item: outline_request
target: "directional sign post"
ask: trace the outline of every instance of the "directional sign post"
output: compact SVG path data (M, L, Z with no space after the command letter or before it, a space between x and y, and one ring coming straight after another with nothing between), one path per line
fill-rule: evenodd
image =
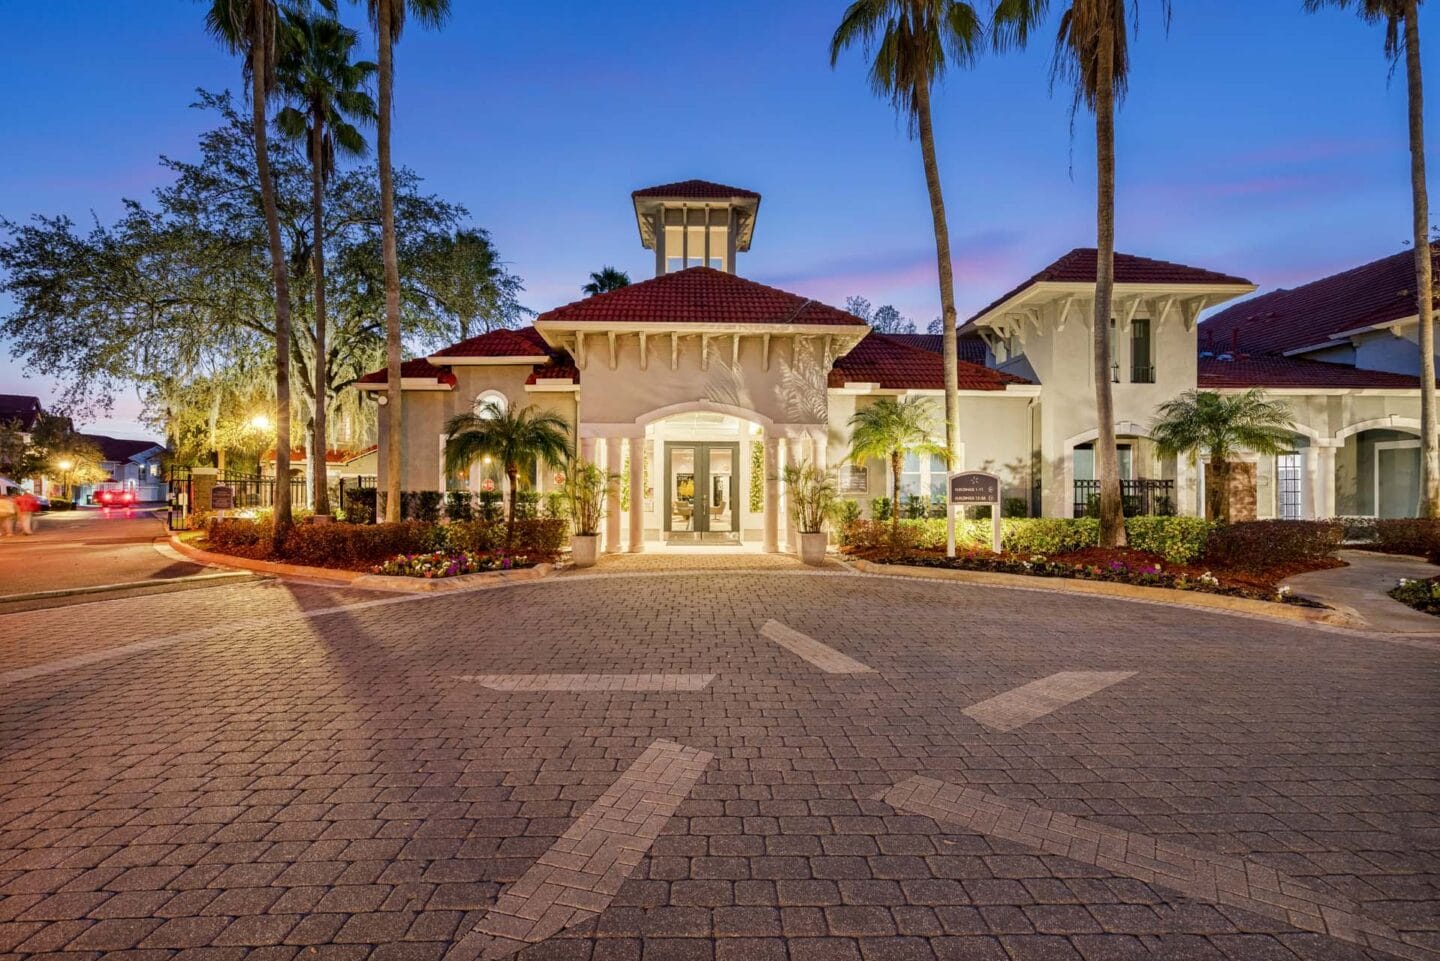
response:
M969 505L987 504L991 506L992 532L992 550L1000 554L1002 545L1001 530L1001 479L996 475L982 471L963 471L950 474L948 478L947 499L947 557L956 557L956 544L955 521L957 508Z

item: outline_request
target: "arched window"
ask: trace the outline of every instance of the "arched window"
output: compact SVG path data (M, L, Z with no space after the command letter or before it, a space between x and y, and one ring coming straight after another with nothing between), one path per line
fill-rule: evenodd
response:
M487 404L493 405L503 412L508 409L508 398L498 390L487 390L480 393L474 401L473 410L478 415L484 411Z

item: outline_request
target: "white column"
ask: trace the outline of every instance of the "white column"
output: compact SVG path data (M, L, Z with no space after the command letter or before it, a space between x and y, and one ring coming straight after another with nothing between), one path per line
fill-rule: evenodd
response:
M811 437L812 449L812 462L816 468L822 472L827 471L828 445L828 429L822 428Z
M643 552L644 484L644 456L645 438L632 436L629 440L629 477L630 493L629 516L629 552L634 553Z
M1176 458L1176 512L1181 516L1203 516L1203 510L1198 498L1198 474L1197 467L1184 454Z
M622 464L621 438L611 437L605 439L606 476L612 480L606 499L606 522L604 546L605 553L617 553L622 550L621 533L621 515L619 481Z
M1302 449L1303 474L1301 494L1301 515L1303 519L1313 520L1318 518L1317 508L1318 504L1319 463L1318 448L1312 444Z
M779 485L779 439L767 433L764 438L764 462L763 466L764 482L764 532L763 549L768 553L779 553L778 537Z
M1336 515L1336 468L1337 446L1321 446L1318 452L1318 480L1316 496L1316 508L1320 517L1328 518Z
M790 493L787 485L784 495L785 523L786 537L786 551L792 553L797 553L799 549L799 542L794 515L790 508ZM785 464L787 468L799 464L804 458L803 446L805 441L801 438L793 437L787 440L786 459Z
M580 440L580 454L581 458L585 463L590 464L596 463L596 442L595 438L589 437L582 437Z
M748 424L742 422L737 469L739 481L738 488L738 502L735 506L734 514L739 537L743 541L750 516L750 487L753 467L752 444Z

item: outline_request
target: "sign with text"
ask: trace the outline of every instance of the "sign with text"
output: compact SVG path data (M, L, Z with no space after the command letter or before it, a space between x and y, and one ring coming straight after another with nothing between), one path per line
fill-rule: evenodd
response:
M224 485L217 485L211 491L211 503L212 509L217 511L234 509L234 493L231 487Z
M949 502L954 505L999 504L1001 499L1001 484L998 476L982 471L965 471L949 475Z

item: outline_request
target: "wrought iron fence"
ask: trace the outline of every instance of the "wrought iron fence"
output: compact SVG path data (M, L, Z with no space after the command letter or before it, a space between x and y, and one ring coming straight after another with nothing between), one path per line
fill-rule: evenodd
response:
M277 480L273 477L261 477L227 470L218 472L215 484L231 488L234 509L261 509L273 507ZM188 515L194 508L194 481L192 469L184 466L171 467L166 478L169 495L169 525L171 529L184 529ZM304 477L290 477L289 482L292 507L308 506L306 481Z
M1175 503L1175 482L1171 480L1136 479L1121 481L1122 507L1125 516L1159 515L1172 515L1176 512ZM1101 484L1099 480L1074 480L1074 517L1097 516Z

